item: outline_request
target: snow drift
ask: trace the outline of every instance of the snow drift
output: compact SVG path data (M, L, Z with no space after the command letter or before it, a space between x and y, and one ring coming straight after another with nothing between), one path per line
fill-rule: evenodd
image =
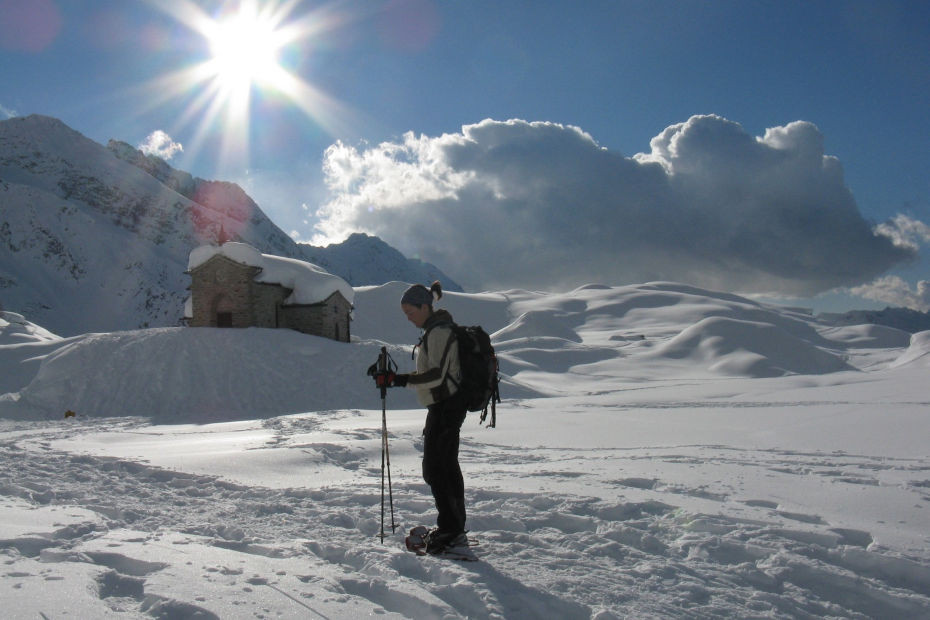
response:
M86 416L130 415L147 416L162 422L195 421L199 422L272 416L303 411L377 406L379 398L364 370L377 359L378 349L375 345L350 345L286 330L263 329L223 330L204 328L164 328L88 335L76 338L45 356L37 374L21 392L15 406L0 411L30 410L41 417L59 417L67 408ZM416 404L405 391L394 391L391 400L410 408Z
M912 335L907 350L896 360L891 365L891 367L900 367L914 365L924 367L930 366L930 331L923 331Z
M655 355L676 359L687 359L704 366L710 371L735 376L766 377L782 376L786 374L822 374L852 369L843 359L768 323L739 320L723 317L712 317L703 319L660 346Z

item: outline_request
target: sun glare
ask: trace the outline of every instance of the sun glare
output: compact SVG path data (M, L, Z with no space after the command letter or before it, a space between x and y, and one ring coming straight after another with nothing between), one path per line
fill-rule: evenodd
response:
M220 22L216 22L205 35L210 45L212 55L211 68L222 85L234 91L239 91L249 88L253 85L262 86L267 85L274 86L274 76L281 70L278 55L286 40L269 16L257 14L253 11L243 8L240 12Z
M299 0L243 0L225 3L220 14L209 14L191 0L146 0L201 37L209 54L203 61L176 72L161 76L149 84L152 106L179 97L190 101L177 120L178 126L197 122L198 130L190 150L197 151L222 118L222 152L218 155L227 163L248 164L248 144L252 97L262 94L289 101L329 133L336 133L355 122L346 120L352 115L345 107L288 69L284 61L290 49L297 51L352 19L333 5L324 5L297 18L291 14L300 4Z

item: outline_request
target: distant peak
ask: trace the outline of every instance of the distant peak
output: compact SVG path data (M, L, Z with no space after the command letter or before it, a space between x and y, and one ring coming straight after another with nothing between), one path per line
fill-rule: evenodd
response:
M31 127L43 128L66 129L71 132L75 131L58 118L39 114L29 114L31 115L12 117L2 123L19 124Z
M14 117L14 119L17 119L23 122L30 122L34 123L39 122L50 123L62 125L66 125L61 120L50 116L39 114L30 114L30 115Z
M385 242L376 236L369 235L363 232L354 232L349 235L343 243L352 243L356 244L361 243L365 243L384 244Z

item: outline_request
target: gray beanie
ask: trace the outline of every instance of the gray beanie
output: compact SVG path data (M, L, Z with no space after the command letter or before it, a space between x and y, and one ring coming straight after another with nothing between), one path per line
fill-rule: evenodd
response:
M420 284L416 284L408 288L405 292L401 300L401 304L418 306L427 305L432 306L434 299L441 299L442 295L442 287L438 279L428 288Z
M401 300L401 304L411 305L416 306L429 305L431 306L433 302L433 295L429 289L419 283L408 288L405 292Z

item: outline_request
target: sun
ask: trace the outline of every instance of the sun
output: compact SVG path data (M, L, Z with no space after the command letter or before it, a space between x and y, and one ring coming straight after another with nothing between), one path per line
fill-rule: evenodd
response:
M278 103L286 102L296 107L327 133L337 135L358 124L357 115L345 104L331 97L297 74L289 64L310 54L313 47L354 19L353 14L344 12L340 3L322 4L299 15L293 14L302 4L300 0L223 0L221 12L210 14L195 0L144 0L189 29L196 37L196 47L204 51L203 57L176 70L156 77L145 85L148 106L155 107L180 98L187 101L174 123L178 128L195 124L197 129L186 151L195 153L210 139L220 136L219 169L226 163L248 167L250 129L253 121L266 120ZM251 103L256 96L276 104L256 111L252 111ZM264 118L255 118L260 112Z
M279 29L273 15L260 13L254 5L242 5L237 13L210 24L203 34L209 43L212 58L208 66L222 90L245 97L253 85L272 87L280 85L282 68L279 62L279 53L288 41L284 30Z

